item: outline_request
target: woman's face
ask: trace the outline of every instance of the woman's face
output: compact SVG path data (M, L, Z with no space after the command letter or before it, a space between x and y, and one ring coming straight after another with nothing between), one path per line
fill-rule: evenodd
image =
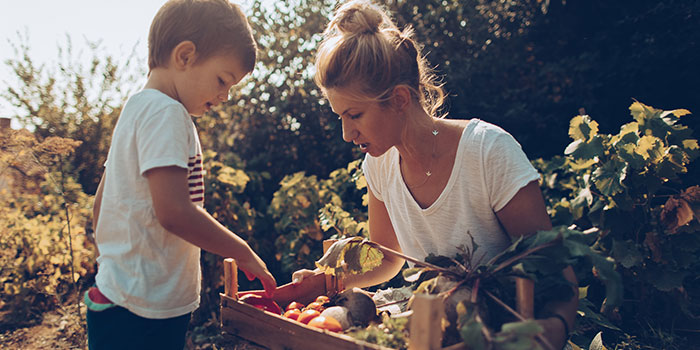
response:
M378 102L352 99L342 88L333 88L325 91L333 112L339 115L342 124L343 138L346 142L352 142L360 147L361 151L375 157L380 156L399 142L402 128L400 117L391 108L381 106Z

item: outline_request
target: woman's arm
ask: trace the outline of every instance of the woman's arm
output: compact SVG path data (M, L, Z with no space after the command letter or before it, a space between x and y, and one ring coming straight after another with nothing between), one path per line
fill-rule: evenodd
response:
M378 200L371 190L368 190L369 197L368 214L370 240L395 251L402 252L399 244L385 205L382 201ZM381 265L373 270L361 275L355 275L347 276L343 282L346 288L357 287L363 288L376 285L387 281L394 277L400 271L404 264L404 260L395 256L385 254Z
M548 230L552 228L551 222L547 212L539 185L537 181L533 181L518 191L506 206L496 213L500 222L509 235L516 237L533 234L540 230ZM564 320L554 317L550 317L538 320L541 326L545 327L545 335L549 341L556 349L561 349L565 344L569 334L565 335L566 329L573 330L578 304L578 283L573 270L569 265L563 272L565 278L571 283L574 294L570 300L563 302L552 302L543 306L546 315L559 314ZM562 322L567 322L566 328Z
M266 292L271 296L276 287L275 279L268 270L265 264L244 240L226 228L203 209L194 205L190 199L186 169L171 166L151 169L144 174L148 181L156 217L159 222L166 230L195 245L210 252L226 257L231 257L236 259L239 266L251 280L255 277L260 279Z
M370 240L396 251L401 252L401 250L384 203L378 200L369 189L368 221L369 221ZM387 281L394 277L403 268L404 260L392 255L385 255L381 265L370 271L360 275L350 275L346 276L342 283L345 289L355 287L364 288L376 285ZM293 283L298 284L312 283L307 281L312 277L323 273L318 269L313 270L304 269L293 272L292 277Z

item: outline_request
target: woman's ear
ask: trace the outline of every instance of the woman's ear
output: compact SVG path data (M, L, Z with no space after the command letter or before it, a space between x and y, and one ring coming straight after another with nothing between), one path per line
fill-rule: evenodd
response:
M411 91L407 86L403 85L398 85L394 87L391 98L391 103L392 107L399 111L404 111L410 106L411 102Z
M187 40L181 42L173 48L171 55L171 60L176 68L183 69L194 64L197 55L196 52L196 48L195 44L191 41Z

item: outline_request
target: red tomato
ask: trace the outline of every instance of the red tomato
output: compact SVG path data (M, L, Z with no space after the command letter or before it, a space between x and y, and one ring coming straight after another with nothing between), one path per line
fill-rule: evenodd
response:
M301 311L298 309L289 309L284 313L284 317L291 318L289 319L297 320L301 314Z
M300 310L304 309L304 304L294 301L292 301L286 308L286 310L294 309L298 309Z
M305 310L310 310L308 309L316 310L320 312L321 312L325 309L324 308L323 304L315 301L310 303L306 306Z
M319 295L315 300L315 302L318 302L322 304L322 305L328 303L329 303L330 300L328 296L323 295Z
M243 296L238 300L240 301L253 306L257 308L277 314L282 316L282 311L278 304L271 299L264 297L252 294L248 294Z
M301 322L302 323L307 324L314 318L320 315L320 313L318 310L308 309L301 313L297 319L297 321Z
M343 329L339 322L335 319L329 316L317 316L308 322L309 326L328 330L332 332L341 332Z

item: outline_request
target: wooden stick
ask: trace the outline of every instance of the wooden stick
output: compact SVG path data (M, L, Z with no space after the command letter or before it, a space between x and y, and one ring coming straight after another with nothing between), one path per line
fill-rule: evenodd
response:
M529 319L534 319L534 281L525 278L519 277L515 277L516 289L516 308L519 314L521 314L524 318Z
M328 274L325 274L325 283L326 291L325 295L330 296L334 295L339 292L340 292L338 286L337 276ZM334 244L337 240L328 239L323 241L323 248L324 255L333 243Z
M442 321L444 310L442 299L434 295L422 294L415 294L411 307L413 313L410 319L410 331L409 350L437 350L441 349L442 337Z
M238 298L238 280L237 276L238 272L237 265L233 258L227 258L223 260L224 276L224 284L225 290L224 294L228 296L237 300Z
M494 295L486 290L482 291L498 304L505 308L509 312L515 316L520 321L526 321L526 319L516 311L514 310ZM546 348L552 350L556 350L547 339L541 333L536 335L536 336L542 343Z

